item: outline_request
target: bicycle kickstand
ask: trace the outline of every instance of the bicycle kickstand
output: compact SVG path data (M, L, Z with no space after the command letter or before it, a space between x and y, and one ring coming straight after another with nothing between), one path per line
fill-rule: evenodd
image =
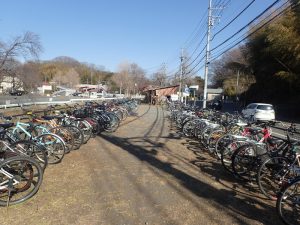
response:
M8 184L8 194L6 207L8 211L9 204L10 202L11 192L13 188L12 189L13 185L13 179L9 179Z

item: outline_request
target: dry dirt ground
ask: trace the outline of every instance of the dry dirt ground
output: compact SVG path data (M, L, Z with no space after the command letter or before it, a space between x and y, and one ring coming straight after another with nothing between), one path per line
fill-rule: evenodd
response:
M172 225L227 224L280 224L273 202L264 199L262 195L258 194L257 187L238 182L224 171L218 161L199 148L196 142L182 137L168 119L167 112L156 106L140 105L137 116L128 118L115 133L102 135L91 140L79 150L72 152L64 157L63 162L57 165L51 165L46 169L43 183L38 193L30 200L22 204L5 208L0 208L0 224L20 224L41 225L46 224L123 225L153 225L168 224Z

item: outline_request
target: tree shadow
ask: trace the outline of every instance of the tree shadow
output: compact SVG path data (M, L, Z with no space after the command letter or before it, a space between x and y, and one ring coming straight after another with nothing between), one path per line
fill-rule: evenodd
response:
M134 156L141 161L145 162L153 168L173 176L185 188L199 197L213 202L215 207L217 207L221 210L225 210L231 216L240 224L245 224L245 221L235 214L243 215L241 216L254 220L256 220L264 224L278 224L278 219L276 216L274 207L271 206L252 197L253 196L241 195L237 196L237 192L234 190L218 189L209 184L205 183L186 173L174 167L171 163L162 161L155 157L156 156L142 146L133 144L130 139L122 138L111 135L105 135L101 134L100 136L107 141L121 148ZM217 176L218 171L206 168L202 168L204 172L212 173L215 176ZM188 196L180 190L178 190L184 197ZM164 152L164 147L159 148ZM196 201L194 204L199 206L200 207ZM149 141L146 145L151 144ZM177 190L179 188L174 186ZM220 180L219 174L218 179Z
M260 194L260 192L259 188L256 183L254 183L243 181L237 178L232 174L226 171L220 163L217 163L213 161L215 159L213 159L208 156L204 162L200 157L196 157L196 159L191 161L192 164L200 168L200 170L206 174L207 174L213 179L219 183L226 187L242 194L261 199L267 200L269 199L265 197ZM246 190L246 193L245 191L241 190Z
M120 127L126 125L135 121L141 118L142 117L143 117L149 113L150 109L150 105L149 104L148 108L142 115L138 116L138 114L134 114L133 116L137 117L135 118L134 119L127 122L122 122L124 123L120 124Z

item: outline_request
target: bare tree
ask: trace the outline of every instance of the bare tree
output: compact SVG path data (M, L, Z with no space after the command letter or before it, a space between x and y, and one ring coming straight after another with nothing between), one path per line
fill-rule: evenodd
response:
M18 36L7 42L0 42L0 76L1 80L9 76L12 83L12 89L16 89L23 88L30 82L30 78L26 76L24 78L24 72L23 74L21 64L18 60L22 58L26 60L30 57L37 58L42 49L39 38L39 36L31 32L27 32L22 35ZM24 84L25 81L25 86Z
M230 51L226 54L220 59L213 63L212 67L213 73L212 82L214 87L223 87L225 94L231 96L240 94L248 90L248 89L255 81L253 74L248 61L247 54L244 47L240 45L240 47L234 49Z
M162 87L166 85L167 79L166 72L166 68L164 64L163 64L159 70L155 73L152 76L152 80L154 84L159 86Z
M72 69L69 69L67 73L62 76L62 84L66 85L71 88L72 88L76 85L79 84L80 80L79 74L77 72L74 68L70 68Z
M28 62L21 66L20 70L20 74L18 75L19 79L23 82L23 88L26 90L30 91L36 89L42 83L42 79L39 72L39 63L32 62Z
M135 85L131 87L131 90L134 90L135 94L136 93L144 87L149 84L149 80L146 78L145 71L135 63L131 63L133 64L130 64L130 71L129 73L133 81L133 82L130 84Z
M6 69L6 65L12 61L14 61L20 57L27 59L30 57L35 57L36 59L42 50L42 47L40 41L39 36L31 32L27 32L22 35L18 36L14 38L10 41L6 43L4 42L0 42L0 73L5 76Z

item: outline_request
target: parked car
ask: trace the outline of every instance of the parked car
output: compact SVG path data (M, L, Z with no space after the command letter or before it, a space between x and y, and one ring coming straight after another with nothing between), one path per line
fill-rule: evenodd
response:
M94 92L90 92L90 96L88 97L93 98L102 98L103 96L103 94L102 93Z
M223 105L221 100L210 100L212 101L207 101L207 106L208 108L220 111L222 110L222 107ZM201 104L202 106L202 103Z
M21 95L25 94L27 93L25 91L17 90L13 90L9 92L10 95L15 96L23 96Z
M76 96L81 96L79 95L83 93L80 92L75 92L71 95Z
M250 121L266 121L275 120L275 113L273 105L264 103L252 103L242 110L242 115L246 118L250 119Z

